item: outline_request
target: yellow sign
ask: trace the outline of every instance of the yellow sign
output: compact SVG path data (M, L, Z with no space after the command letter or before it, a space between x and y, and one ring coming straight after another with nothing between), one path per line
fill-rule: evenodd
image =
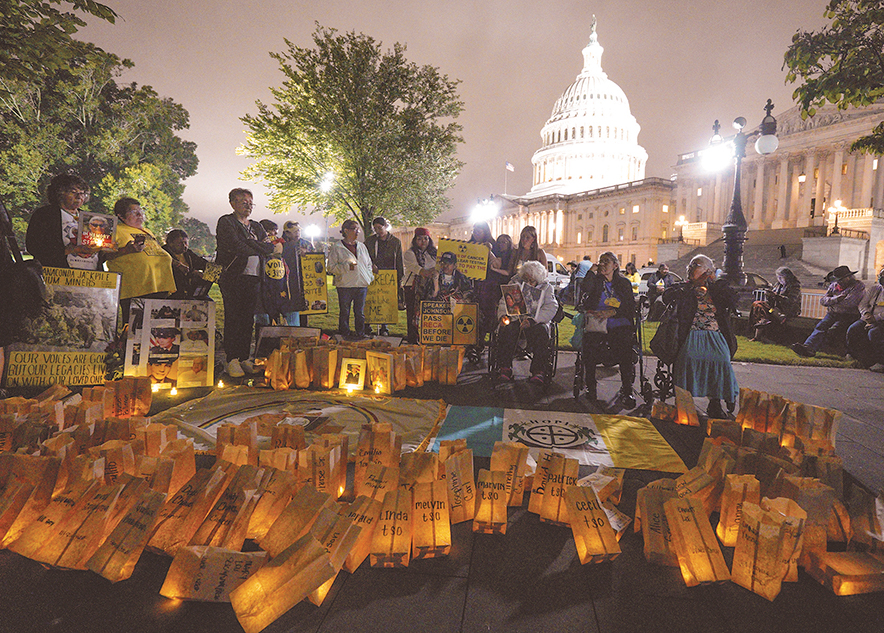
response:
M275 280L282 280L285 276L285 266L281 258L269 258L265 264L265 274L268 279Z
M308 309L299 312L306 315L315 314L326 314L328 310L328 286L325 262L325 255L321 253L309 253L301 256L301 268L304 287L304 294Z
M457 268L469 279L482 280L486 278L489 250L484 244L472 244L465 241L442 238L439 242L438 247L437 262L445 252L451 252L457 256Z
M116 289L118 282L118 273L114 273L99 271L45 267L43 269L44 281L46 285L56 285L71 286L91 288L101 288Z
M104 353L81 352L10 351L6 377L6 387L49 386L58 383L68 386L84 386L104 383L106 370Z
M458 303L430 301L425 301L421 303L420 342L424 345L476 345L477 339L478 305L473 303Z
M369 285L365 305L365 321L369 324L394 324L398 322L398 299L397 276L396 270L379 270L375 275L374 281Z

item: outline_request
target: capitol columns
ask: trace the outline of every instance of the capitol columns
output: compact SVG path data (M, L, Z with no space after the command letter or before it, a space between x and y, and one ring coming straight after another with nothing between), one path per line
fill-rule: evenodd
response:
M861 177L860 200L854 202L854 206L859 208L872 207L872 188L874 177L877 174L872 170L874 158L871 154L864 154L857 157L857 164L858 170L861 170Z
M842 166L844 163L844 144L839 144L835 149L832 162L831 183L831 195L827 203L828 206L834 206L836 201L842 199L841 191L842 179Z
M774 215L769 221L769 227L774 229L779 228L784 228L788 226L787 218L789 210L788 187L790 180L790 155L784 152L780 155L779 160L777 185L776 202L774 209Z
M798 185L800 190L797 226L809 226L813 224L811 216L811 201L815 194L815 188L818 184L814 179L814 172L817 166L817 161L818 155L816 151L810 151L805 154L805 163L803 173L806 180ZM821 202L818 198L817 205Z
M765 228L763 223L764 219L764 194L765 166L766 160L764 156L759 155L754 162L756 167L753 191L753 210L749 222L755 225L755 230Z

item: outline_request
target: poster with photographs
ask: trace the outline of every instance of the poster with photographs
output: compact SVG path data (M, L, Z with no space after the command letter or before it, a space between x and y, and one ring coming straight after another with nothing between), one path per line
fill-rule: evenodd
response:
M125 365L125 376L150 376L152 384L162 389L210 386L214 383L214 359L215 305L212 301L196 300L134 299L131 306Z
M339 388L349 390L362 390L364 385L365 379L367 361L364 359L344 358L341 363L341 367L339 379Z
M500 285L506 308L506 314L509 316L519 316L527 314L527 308L524 297L522 293L521 284L515 283L511 284Z
M393 354L371 351L366 351L367 370L368 374L367 378L368 382L365 388L381 394L392 394Z
M525 303L525 314L531 317L535 317L539 309L542 296L542 290L527 283L522 283L521 290Z
M79 244L103 250L115 250L113 238L118 220L116 216L82 211L79 213L78 228Z
M120 274L100 271L43 267L43 274L46 290L46 305L36 318L24 320L19 339L11 344L8 351L4 385L9 386L47 386L58 383L73 386L103 384L106 372L106 350L115 338L120 289Z

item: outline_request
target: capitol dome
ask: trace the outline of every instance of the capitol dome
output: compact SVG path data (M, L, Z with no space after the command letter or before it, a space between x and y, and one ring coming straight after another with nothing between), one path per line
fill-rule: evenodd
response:
M541 130L542 146L533 156L533 186L528 195L532 197L554 193L570 194L643 179L648 153L636 142L640 127L630 110L628 99L622 89L608 78L601 65L603 48L598 42L594 17L589 43L583 50L584 66L582 71L556 102L551 117Z

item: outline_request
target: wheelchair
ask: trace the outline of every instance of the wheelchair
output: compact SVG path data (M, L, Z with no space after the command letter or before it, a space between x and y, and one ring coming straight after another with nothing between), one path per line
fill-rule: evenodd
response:
M643 317L648 311L647 298L643 296L636 301L636 308L635 329L630 358L633 366L638 365L638 371L633 373L639 380L639 386L637 390L647 405L652 405L655 396L661 397L666 391L666 376L670 376L668 383L671 390L671 369L669 372L659 361L654 380L659 389L655 390L649 379L645 376L643 358ZM578 399L586 386L585 377L586 368L583 359L583 347L582 343L577 349L573 390L573 399ZM601 364L606 367L612 367L618 364L606 342L605 347L599 357Z
M558 354L559 324L566 315L560 302L556 314L549 324L549 351L547 365L544 369L544 388L548 387L556 373L558 364ZM488 375L493 379L498 373L501 367L500 352L499 328L495 328L492 332L488 348ZM520 333L517 343L517 348L514 358L522 358L533 359L533 353L528 348L524 333Z

